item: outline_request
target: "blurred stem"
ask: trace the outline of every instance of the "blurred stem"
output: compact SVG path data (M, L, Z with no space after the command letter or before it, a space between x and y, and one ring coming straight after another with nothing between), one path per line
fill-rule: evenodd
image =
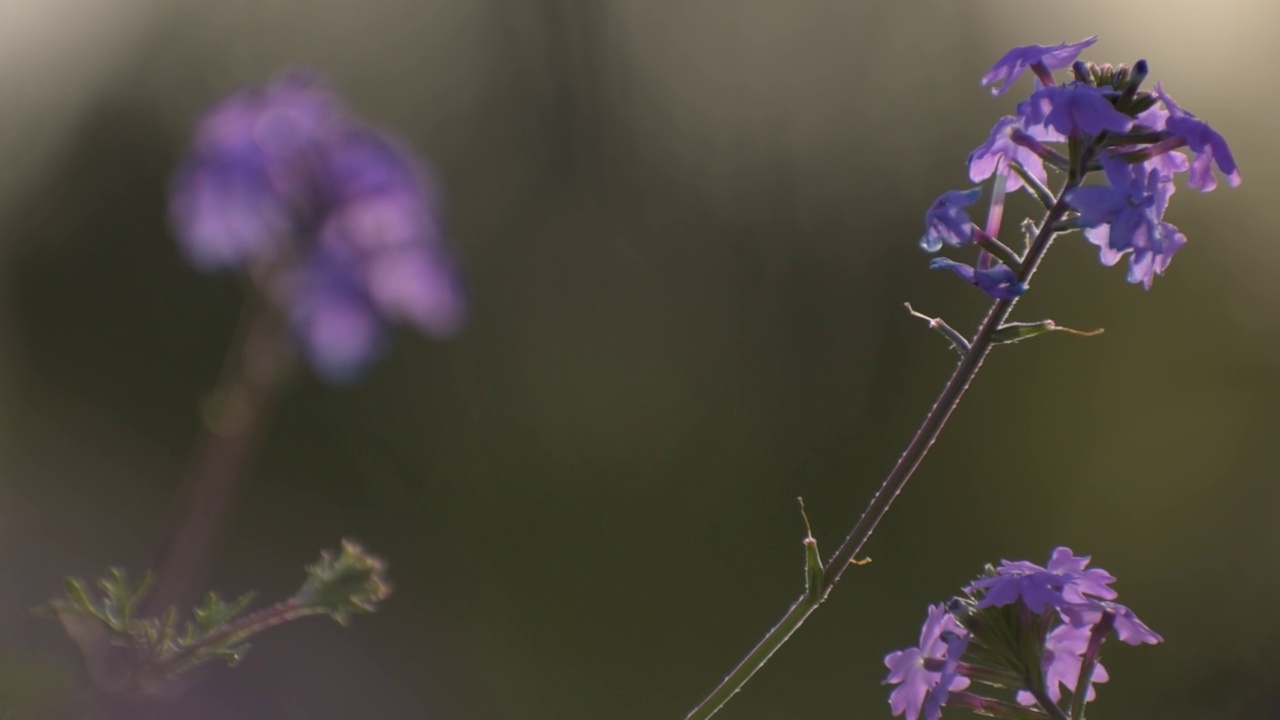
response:
M198 659L202 652L223 643L235 643L244 641L256 634L270 628L301 617L318 614L322 611L300 605L296 599L290 598L236 620L201 638L199 642L185 647L179 652L165 659L157 668L162 674L168 669L181 669L184 663Z
M713 716L769 659L791 636L823 601L861 550L928 452L980 368L995 339L996 332L1006 320L1017 298L996 300L973 336L968 349L896 464L882 482L848 535L824 568L824 579L820 594L802 594L782 618L711 693L687 716L686 720L704 720ZM1069 209L1064 199L1066 192L1080 184L1083 172L1071 172L1047 213L1023 261L1018 276L1020 282L1027 283L1034 273L1057 232L1056 225ZM1085 152L1075 167L1087 165L1089 152Z
M203 429L186 479L165 522L162 538L150 567L155 582L140 606L141 615L161 615L169 606L186 606L195 600L207 578L238 484L253 462L274 412L279 390L295 359L286 340L281 318L256 291L245 301L234 338L215 388L202 404Z

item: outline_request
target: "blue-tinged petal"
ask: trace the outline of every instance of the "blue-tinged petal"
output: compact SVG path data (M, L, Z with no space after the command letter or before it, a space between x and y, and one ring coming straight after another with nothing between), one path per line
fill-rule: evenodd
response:
M947 191L932 204L925 217L925 232L920 241L921 248L929 252L937 252L944 244L958 247L972 242L975 225L964 208L974 203L980 198L982 191L979 186L965 191Z

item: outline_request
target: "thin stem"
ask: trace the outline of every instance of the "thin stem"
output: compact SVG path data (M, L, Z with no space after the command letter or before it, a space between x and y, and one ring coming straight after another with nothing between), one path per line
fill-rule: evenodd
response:
M183 662L198 657L201 651L225 642L239 642L267 629L304 616L317 614L316 610L302 607L296 599L291 598L238 619L204 636L200 640L165 658L159 663L158 668L162 672L167 669L180 667Z
M816 598L807 593L797 600L773 629L769 631L723 681L687 716L685 720L704 720L713 716L768 660L790 637L828 595L852 561L859 553L929 450L980 368L995 339L996 332L1008 317L1017 298L996 300L976 331L968 349L898 461L882 482L853 528L825 566L822 591ZM1068 210L1064 197L1067 191L1080 184L1082 173L1072 172L1049 210L1022 263L1018 277L1020 282L1027 283L1035 272L1055 234L1055 226Z
M151 568L155 583L141 603L139 615L160 615L170 606L187 604L196 596L207 575L238 484L253 459L274 409L280 385L292 362L292 353L282 337L279 317L256 295L247 300L219 380L206 405L204 428L188 476L168 516Z
M1006 246L993 236L980 230L975 235L975 242L983 249L1012 269L1016 272L1021 268L1021 260L1014 251Z
M1069 716L1055 703L1048 696L1044 690L1030 690L1039 705L1049 716L1055 720L1070 720Z
M1115 626L1116 614L1108 612L1103 614L1092 630L1085 652L1083 653L1081 666L1070 708L1071 720L1083 720L1094 673L1098 665L1101 646L1106 637Z

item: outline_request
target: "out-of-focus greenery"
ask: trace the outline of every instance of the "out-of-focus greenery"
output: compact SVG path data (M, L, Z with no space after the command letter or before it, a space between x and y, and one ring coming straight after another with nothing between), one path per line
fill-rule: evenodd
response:
M212 668L184 695L146 711L155 719L681 718L802 590L803 532L793 498L803 495L822 551L833 549L939 389L955 358L901 303L969 331L986 306L970 287L927 269L916 244L925 207L942 191L967 186L963 159L1016 97L989 98L976 79L1009 46L1103 36L1086 58L1120 63L1146 57L1168 91L1230 139L1246 184L1208 196L1180 189L1168 217L1191 239L1150 293L1129 285L1078 236L1058 241L1016 317L1107 332L1089 340L1058 333L998 350L867 551L874 562L849 574L807 626L724 712L724 719L888 717L882 656L915 640L926 604L947 598L988 561L1041 557L1064 543L1117 575L1121 598L1167 640L1155 649L1107 648L1110 675L1091 717L1264 717L1280 704L1270 662L1280 638L1273 600L1280 585L1279 485L1280 325L1273 187L1277 187L1270 68L1277 8L1270 3L1166 4L967 2L528 0L213 3L118 0L105 15L66 0L32 5L8 24L40 42L1 42L0 291L0 633L0 685L55 704L84 673L59 627L28 616L69 575L88 576L109 563L142 570L179 481L242 296L234 280L203 277L182 264L165 227L164 186L198 112L237 84L259 82L288 62L316 64L369 120L400 132L435 163L475 301L471 326L448 345L401 334L389 359L356 389L337 391L305 378L289 390L240 504L212 586L225 595L291 593L297 567L334 536L358 535L395 567L397 596L353 630L304 622L265 636L238 669ZM1005 216L1010 230L1032 201Z
M121 568L110 568L94 589L78 578L67 579L65 592L38 613L58 619L76 644L96 690L115 701L131 702L152 695L174 695L182 689L173 687L184 676L210 661L221 660L231 666L238 665L259 633L291 621L315 615L327 615L344 626L357 614L374 613L391 592L383 560L366 552L358 543L346 540L337 552L323 551L320 560L306 568L307 579L292 597L247 614L255 595L249 592L230 602L210 591L202 603L186 613L171 605L156 617L140 611L153 582L149 575L134 584Z

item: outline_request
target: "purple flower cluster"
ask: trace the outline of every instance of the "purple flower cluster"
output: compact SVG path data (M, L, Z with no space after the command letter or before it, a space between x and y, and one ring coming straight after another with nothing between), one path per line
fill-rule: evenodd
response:
M903 715L909 720L916 720L923 713L928 720L936 720L951 691L959 691L968 687L970 680L958 673L958 662L968 642L968 633L943 604L929 606L927 618L922 628L918 647L895 651L886 656L884 663L891 670L883 683L899 685L890 694L890 705L894 716Z
M1055 548L1046 567L1025 561L1006 562L966 588L968 599L930 607L918 647L892 652L884 660L890 671L884 683L898 685L890 694L891 711L910 720L938 720L943 706L992 707L995 700L967 692L972 681L1006 687L1017 686L1016 702L1029 707L1041 702L1031 690L1041 687L1050 702L1059 703L1065 690L1075 693L1085 664L1092 668L1086 700L1094 700L1094 685L1109 679L1106 669L1097 662L1097 652L1106 636L1114 633L1120 641L1131 645L1160 643L1163 639L1138 619L1129 608L1114 602L1117 592L1109 586L1116 579L1103 569L1089 567L1090 557L1074 555L1068 547ZM1036 655L1019 659L1029 646Z
M284 316L302 352L320 376L335 383L355 380L383 352L392 323L407 323L430 336L447 337L460 329L466 318L465 297L455 263L445 239L437 193L424 167L405 146L359 122L313 74L291 71L263 87L237 92L209 110L197 128L190 153L175 175L170 192L170 218L187 260L202 271L246 269Z
M1102 263L1112 265L1129 256L1128 281L1150 288L1155 276L1163 273L1187 238L1164 218L1177 174L1188 172L1188 186L1206 193L1217 186L1214 164L1232 187L1240 184L1242 178L1225 140L1206 123L1180 107L1157 83L1154 93L1139 90L1148 72L1145 60L1130 67L1092 66L1076 60L1097 38L1054 46L1033 45L1012 49L981 78L994 94L1004 94L1028 70L1034 75L1034 89L1013 115L999 119L985 142L968 155L969 178L978 183L993 178L996 186L986 232L992 238L998 234L1005 193L1023 188L1045 201L1061 203L1063 227L1082 227L1087 240L1098 247ZM973 244L980 231L964 209L978 200L979 190L946 192L926 213L926 231L920 246L930 252ZM983 249L976 269L959 263L935 261L930 267L949 269L995 298L1013 298L1025 290L1025 272L998 264ZM1047 190L1050 168L1063 171L1069 179L1060 200ZM1103 171L1105 185L1081 185L1082 178L1095 171ZM1060 85L1052 71L1071 67L1073 79ZM1190 161L1179 151L1184 148L1193 155ZM999 283L990 277L994 268Z

